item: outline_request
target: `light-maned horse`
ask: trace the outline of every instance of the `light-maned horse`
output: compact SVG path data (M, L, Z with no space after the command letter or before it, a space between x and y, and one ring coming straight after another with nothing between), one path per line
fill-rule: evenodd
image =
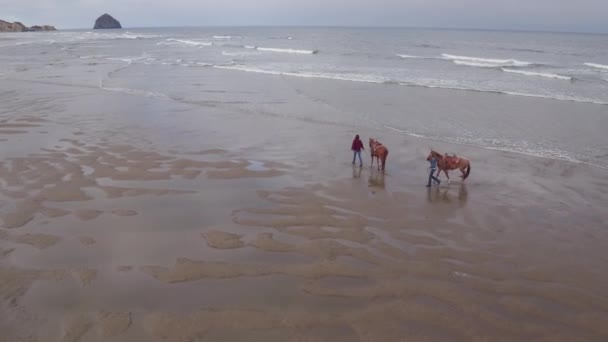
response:
M371 161L371 167L373 167L374 156L377 159L378 171L380 171L380 161L383 163L381 168L383 172L385 170L386 160L389 152L387 148L378 141L370 137L369 142Z
M448 173L449 170L454 170L459 169L462 173L461 177L463 182L467 179L470 174L471 168L471 164L469 160L465 158L460 157L443 155L433 150L432 149L429 155L428 154L427 161L429 161L433 156L436 158L438 167L437 176L438 178L442 170L444 172L447 178L449 184L450 180Z

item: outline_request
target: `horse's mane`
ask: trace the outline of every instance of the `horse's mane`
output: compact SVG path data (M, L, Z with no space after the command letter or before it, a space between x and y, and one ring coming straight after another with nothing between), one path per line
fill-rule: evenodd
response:
M440 159L442 159L445 157L442 154L432 149L431 148L431 153L433 154Z

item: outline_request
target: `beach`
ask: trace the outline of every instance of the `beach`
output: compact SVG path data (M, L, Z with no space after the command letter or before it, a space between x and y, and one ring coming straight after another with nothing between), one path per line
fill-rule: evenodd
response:
M517 341L602 341L608 338L608 276L604 270L608 257L608 172L597 152L604 149L607 107L602 104L466 90L434 88L204 68L171 78L168 69L128 62L117 71L114 64L66 65L48 68L48 79L28 70L0 77L0 324L0 341ZM450 172L452 183L426 189L430 148L471 159L471 175L463 184L457 171ZM473 139L480 127L490 127L501 144L526 136L541 137L535 148L516 145L481 146ZM370 137L380 140L390 150L385 174L371 167L367 142ZM408 131L408 127L425 127L430 132L449 132L448 124L472 132L465 142L444 134L445 139ZM350 143L355 134L361 135L365 148L363 168L351 165ZM587 160L571 160L590 151L597 154Z

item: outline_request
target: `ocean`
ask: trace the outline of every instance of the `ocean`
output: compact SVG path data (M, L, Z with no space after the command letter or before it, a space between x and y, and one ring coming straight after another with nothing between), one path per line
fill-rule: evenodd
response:
M451 143L469 145L608 168L608 53L608 35L594 34L388 28L240 28L153 28L97 31L77 30L37 33L9 33L0 35L0 82L17 81L96 88L109 92L117 92L200 106L226 106L245 110L253 115L274 115L299 120L392 132ZM200 90L212 78L219 86L223 77L245 81L254 74L290 80L306 79L306 90L294 88L290 93L281 88L264 94L249 94L240 81L212 89ZM418 87L460 90L463 96L451 104L438 106L432 99L424 103L401 102L400 96ZM467 97L468 93L488 93L494 95L482 103ZM306 109L298 104L302 97L320 106ZM498 96L505 98L508 104L497 110L494 100ZM366 85L365 92L351 91L357 84ZM531 106L517 105L526 99L536 102ZM327 80L336 82L330 87L322 84Z

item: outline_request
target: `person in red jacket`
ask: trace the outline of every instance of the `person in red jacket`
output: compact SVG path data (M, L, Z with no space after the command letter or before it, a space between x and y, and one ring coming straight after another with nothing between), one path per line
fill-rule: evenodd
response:
M360 164L360 168L362 166L362 162L361 151L364 150L364 146L358 135L356 135L353 141L351 147L352 152L353 150L353 159L352 163L354 166L356 158L358 156Z

